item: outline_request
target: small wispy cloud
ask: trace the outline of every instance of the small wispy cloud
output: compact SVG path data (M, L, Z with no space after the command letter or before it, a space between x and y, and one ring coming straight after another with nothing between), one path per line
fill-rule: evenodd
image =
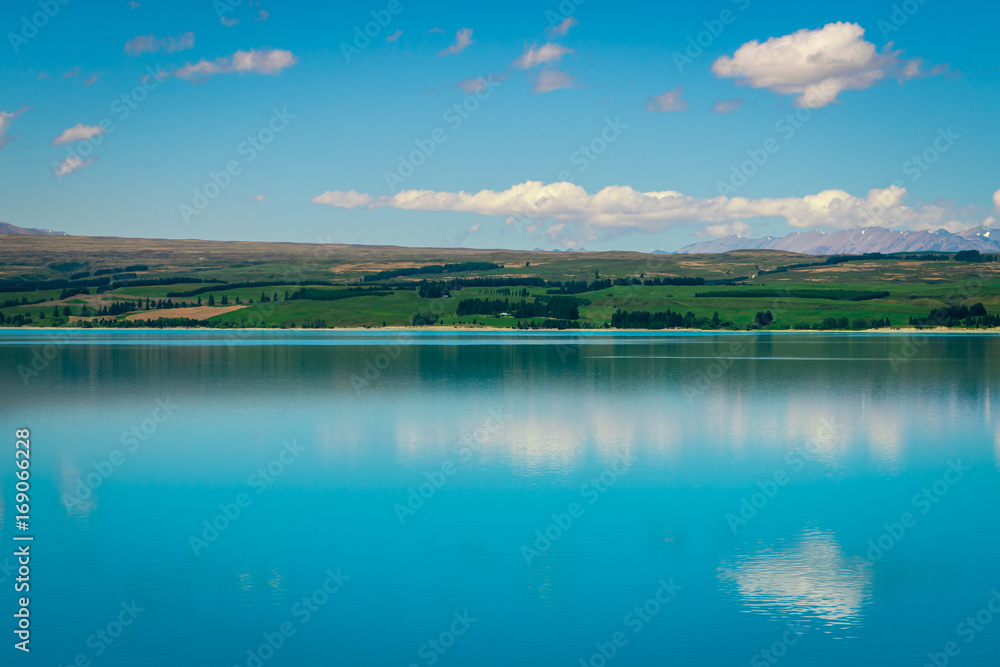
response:
M520 69L530 69L551 62L557 62L564 54L573 53L571 49L552 43L548 43L541 46L537 46L525 47L524 53L514 61L510 66Z
M81 70L81 66L77 66L63 74L63 77L67 79L72 78L78 75Z
M541 71L536 78L532 93L543 93L561 89L568 89L577 87L577 85L569 74L563 71L554 69L547 69Z
M0 149L6 146L10 139L8 132L11 122L30 108L29 106L25 106L20 109L12 112L4 111L0 111Z
M473 94L489 88L491 82L497 82L505 80L509 75L505 73L499 74L491 74L479 77L471 77L463 79L456 84L457 88L468 94Z
M228 18L224 16L220 16L220 21L222 25L228 28L233 26L239 24L239 19L233 18Z
M128 4L131 9L134 10L140 7L140 3L134 0L129 0Z
M557 24L548 28L547 31L550 36L551 37L565 36L571 28L579 24L579 21L574 17L571 16L566 18Z
M392 34L386 37L385 40L387 42L396 42L401 36L403 34L403 30L397 30Z
M688 108L688 103L681 98L684 91L682 85L675 88L662 94L650 97L646 101L645 111L650 112L661 112L684 111Z
M95 73L90 76L87 80L83 82L83 86L89 86L100 81L100 75Z
M53 176L60 178L90 165L97 159L92 157L84 160L77 156L69 156L58 163L53 169Z
M711 111L714 113L721 114L734 113L738 111L746 102L740 98L735 98L731 100L717 100L713 106Z
M423 35L434 34L444 34L445 31L442 28L438 27L434 27L430 29L423 33Z
M277 49L238 51L231 56L221 57L214 60L202 60L196 63L189 63L166 74L186 80L201 80L217 74L238 73L267 74L277 74L287 68L294 66L297 62L297 58L289 51Z
M248 201L258 202L263 203L261 202L265 202L265 195L263 194L259 194L254 196L250 197Z
M269 17L269 11L261 9L258 13L257 17L255 17L254 21L266 21Z
M439 52L438 56L441 57L461 52L473 43L472 36L473 30L469 28L463 28L457 31L455 43Z
M135 56L145 53L154 53L158 52L171 53L192 49L195 45L195 34L192 30L175 36L160 38L154 34L138 36L127 41L124 46L124 53Z
M51 146L62 145L79 141L85 141L99 135L103 134L104 130L98 125L85 125L80 123L65 130L51 141Z

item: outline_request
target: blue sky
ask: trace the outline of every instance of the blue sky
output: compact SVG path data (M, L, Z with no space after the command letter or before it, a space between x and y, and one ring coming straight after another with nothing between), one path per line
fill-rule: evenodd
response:
M999 200L997 113L1000 102L1000 52L994 42L1000 7L968 2L861 2L813 3L730 0L703 3L557 2L453 3L405 0L347 3L199 0L195 2L5 2L0 49L0 221L85 235L519 248L670 249L730 232L750 236L881 224L892 228L957 230L995 222Z

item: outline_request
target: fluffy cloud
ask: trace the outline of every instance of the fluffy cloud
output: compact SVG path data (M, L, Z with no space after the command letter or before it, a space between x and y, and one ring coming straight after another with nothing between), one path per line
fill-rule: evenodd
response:
M439 52L438 56L441 57L461 52L466 48L473 43L472 36L473 30L469 28L463 28L457 31L455 43Z
M993 193L993 202L996 209L1000 210L1000 189Z
M526 47L524 53L510 65L520 69L530 69L549 62L557 62L565 53L572 53L571 49L552 43L548 43L541 46Z
M566 18L558 24L547 29L550 37L554 37L566 35L571 28L579 24L579 21L574 17L571 16Z
M195 44L195 33L190 31L172 37L160 38L153 34L135 37L124 44L124 52L130 55L140 55L144 53L154 53L162 51L166 53L171 53L191 49Z
M819 108L836 101L841 91L866 89L891 76L904 80L925 75L920 59L900 59L901 51L891 51L888 47L880 53L874 44L864 40L864 28L854 23L836 22L815 30L804 29L781 37L773 37L762 43L755 40L744 44L731 56L722 56L713 63L712 70L719 77L730 78L754 88L764 88L780 94L796 96L794 103L798 107ZM942 73L946 68L937 67L927 74Z
M13 120L30 108L26 106L19 110L11 112L5 111L0 111L0 148L6 146L9 141L8 131L12 120Z
M298 63L296 57L289 51L277 49L261 50L238 51L231 56L218 58L212 61L202 60L194 64L189 63L166 74L188 80L200 80L216 74L233 73L275 74Z
M51 145L62 145L79 141L85 141L90 139L103 133L102 128L96 125L85 125L79 122L78 124L63 131L62 133L52 140Z
M535 93L542 93L562 89L575 88L577 85L569 74L560 70L550 69L540 71L537 77L532 92Z
M741 236L750 230L750 226L742 221L735 221L731 223L715 224L706 225L694 232L696 236L715 238L721 238L735 234Z
M712 112L720 114L733 113L737 112L740 108L746 102L740 98L736 98L732 100L717 100L712 108Z
M646 104L645 111L650 112L684 111L688 107L687 102L682 99L682 95L684 91L682 85L677 87L660 95L652 96L646 100Z
M609 186L591 195L578 185L562 181L546 185L535 181L527 181L502 191L484 190L476 193L405 190L390 196L375 196L355 191L328 191L314 198L312 202L342 208L392 208L405 210L465 212L505 218L508 223L524 222L544 227L550 236L573 232L577 238L595 239L602 234L614 235L631 232L656 233L673 227L699 225L718 225L706 234L740 230L745 219L782 219L795 228L849 228L871 225L917 229L962 229L978 223L960 219L953 208L940 204L905 205L906 189L898 186L870 190L866 197L857 197L841 190L828 190L800 197L750 199L745 197L696 198L674 191L639 192L628 186Z
M59 178L86 167L93 163L96 158L90 158L83 160L77 156L69 156L58 163L53 170L53 175Z

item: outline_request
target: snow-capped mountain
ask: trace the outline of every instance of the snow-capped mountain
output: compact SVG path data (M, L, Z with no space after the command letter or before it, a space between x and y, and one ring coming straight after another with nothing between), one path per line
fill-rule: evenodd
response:
M684 254L703 253L715 253L746 249L772 249L816 255L853 254L869 252L893 253L902 252L935 251L954 252L964 250L977 250L991 253L1000 252L1000 231L980 226L957 234L941 229L934 231L891 230L881 227L841 230L829 234L816 230L792 233L782 237L746 238L734 235L688 245L675 252Z

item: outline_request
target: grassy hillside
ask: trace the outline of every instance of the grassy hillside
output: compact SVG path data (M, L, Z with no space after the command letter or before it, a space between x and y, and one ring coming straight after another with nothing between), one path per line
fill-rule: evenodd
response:
M835 325L859 328L908 325L911 317L927 319L932 310L953 307L948 324L988 326L992 319L967 319L959 307L980 303L991 316L1000 312L1000 274L997 262L968 262L933 253L880 257L856 257L843 261L779 251L739 251L713 255L656 255L628 252L582 253L303 244L2 235L0 239L0 308L6 326L130 326L137 318L174 325L313 327L406 326L434 321L437 325L521 327L534 326L584 327L633 326L646 320L622 313L671 311L664 325L722 329L819 327ZM433 265L460 265L471 262L495 264L497 268L453 269L408 275L406 270ZM471 298L489 302L468 315ZM379 280L371 278L384 270L402 274ZM494 284L462 285L473 279Z

